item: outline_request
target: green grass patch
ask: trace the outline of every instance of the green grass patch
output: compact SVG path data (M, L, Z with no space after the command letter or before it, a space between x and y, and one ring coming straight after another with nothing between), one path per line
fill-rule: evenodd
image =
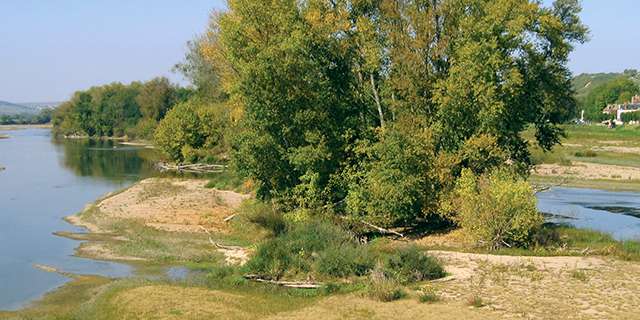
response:
M211 188L221 190L231 190L242 193L248 193L253 192L254 187L252 182L240 176L233 170L225 170L225 171L218 173L211 174L209 182L204 186L207 188Z

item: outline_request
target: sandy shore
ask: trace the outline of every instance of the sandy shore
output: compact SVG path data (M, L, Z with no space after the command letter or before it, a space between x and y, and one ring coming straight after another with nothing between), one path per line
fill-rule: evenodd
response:
M15 130L32 129L51 129L53 125L49 124L39 124L37 125L0 125L0 131L11 131Z

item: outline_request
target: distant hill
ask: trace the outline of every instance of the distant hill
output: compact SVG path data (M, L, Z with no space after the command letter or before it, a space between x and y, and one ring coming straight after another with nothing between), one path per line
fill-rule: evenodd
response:
M6 115L29 114L33 114L38 112L38 109L31 108L26 106L9 102L4 101L0 101L0 115Z
M44 109L51 108L56 108L61 102L53 102L19 103L15 103L4 101L0 101L0 116L5 115L9 115L11 116L21 114L37 114Z
M576 99L581 100L589 94L593 89L614 79L623 77L628 78L640 85L640 73L636 70L630 69L632 70L626 70L621 73L607 73L581 74L573 78L572 82L573 86L576 91Z

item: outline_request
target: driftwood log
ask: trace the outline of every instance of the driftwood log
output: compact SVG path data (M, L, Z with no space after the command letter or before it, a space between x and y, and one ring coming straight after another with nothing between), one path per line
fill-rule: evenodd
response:
M564 179L559 182L554 184L544 185L537 185L533 186L533 191L535 195L545 192L551 189L551 188L558 187L565 185L568 181L565 177Z
M263 283L278 285L284 287L290 288L307 289L317 289L322 287L324 285L321 283L306 282L286 281L279 281L267 279L261 277L257 275L247 274L249 275L244 275L244 278L253 281Z
M219 173L224 171L229 167L225 165L213 164L173 164L162 162L156 164L156 167L162 172L171 171L175 171L181 173L194 173L198 174L211 173Z

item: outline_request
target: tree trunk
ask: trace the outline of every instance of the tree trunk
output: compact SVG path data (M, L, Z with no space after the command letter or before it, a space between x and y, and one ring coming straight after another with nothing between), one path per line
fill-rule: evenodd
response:
M385 126L384 116L381 104L380 99L377 88L375 84L373 73L371 73L370 76L370 80L372 88L379 115L381 127Z

